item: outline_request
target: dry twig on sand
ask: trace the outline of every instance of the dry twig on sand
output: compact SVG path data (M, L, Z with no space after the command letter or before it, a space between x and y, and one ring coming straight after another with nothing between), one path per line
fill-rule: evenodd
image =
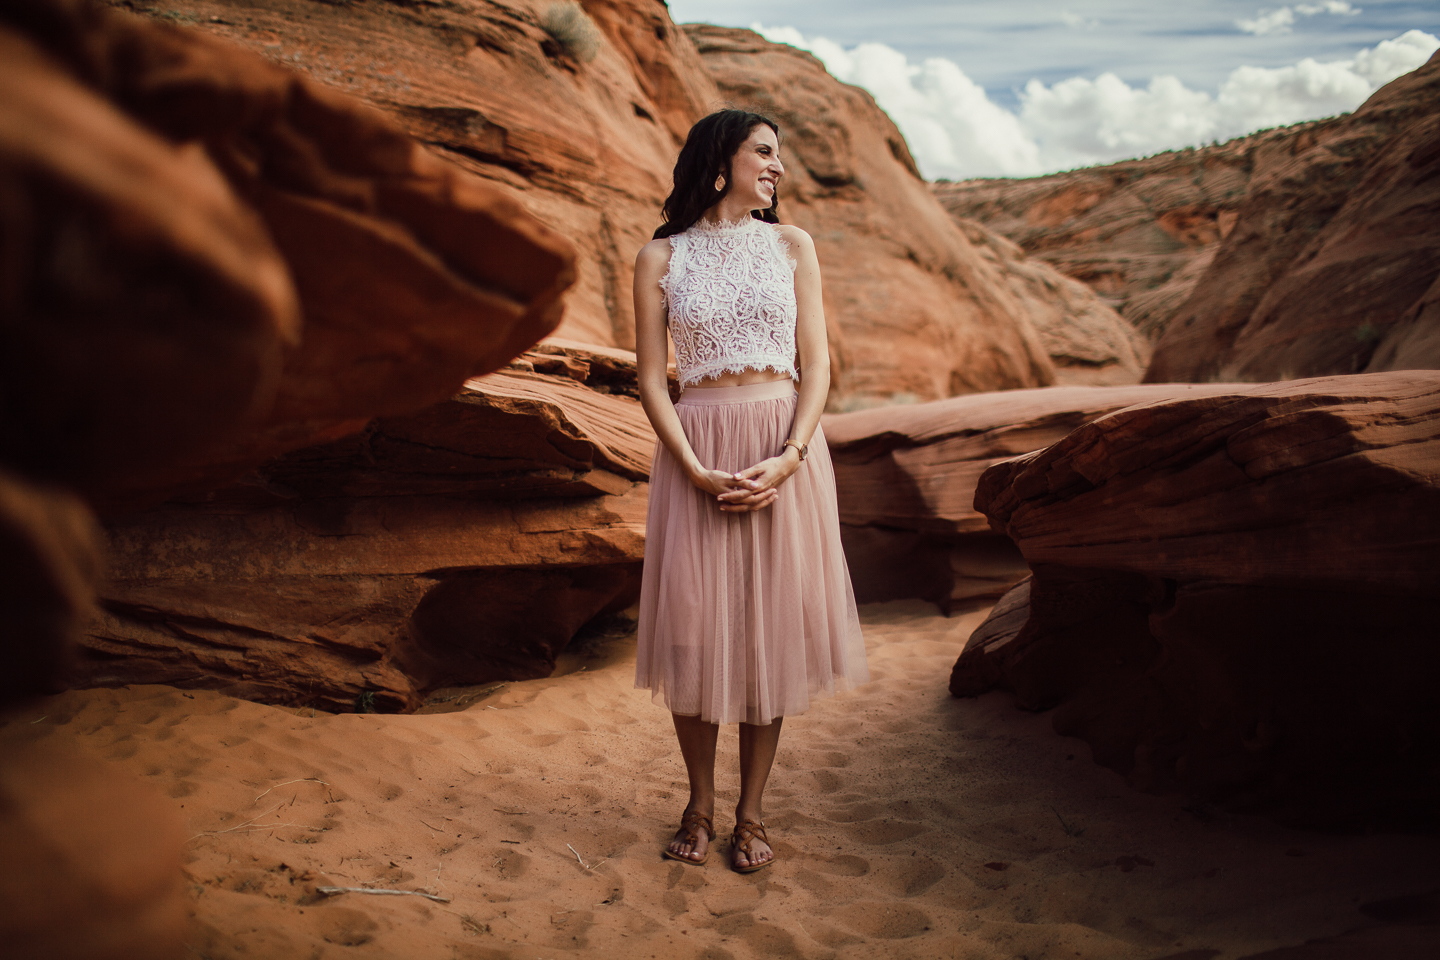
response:
M269 788L261 794L254 798L256 802L274 789L295 783L306 782L311 782L329 786L328 782L315 778L301 778L276 784Z
M410 895L423 897L441 903L451 903L451 898L418 891L377 888L326 886L316 886L317 892L330 896L346 893L353 893L379 895Z

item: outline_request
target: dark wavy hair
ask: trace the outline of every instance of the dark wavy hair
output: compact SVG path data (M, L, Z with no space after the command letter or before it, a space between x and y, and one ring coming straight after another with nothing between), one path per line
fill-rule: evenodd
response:
M652 237L657 239L681 233L697 222L705 211L719 202L731 185L730 160L757 125L767 125L779 136L779 128L775 121L761 114L734 109L725 109L701 118L691 129L673 170L673 188L662 209L663 222ZM769 209L752 211L752 216L765 222L778 223L778 191ZM714 182L723 173L726 179L725 190L715 191Z

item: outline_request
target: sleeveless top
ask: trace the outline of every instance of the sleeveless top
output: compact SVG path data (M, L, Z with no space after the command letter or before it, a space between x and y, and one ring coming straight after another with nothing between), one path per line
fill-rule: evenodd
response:
M794 284L796 264L776 226L750 217L738 223L723 222L712 224L701 221L670 238L672 249L667 274L659 281L666 300L681 390L711 377L748 370L772 370L796 377L796 302Z

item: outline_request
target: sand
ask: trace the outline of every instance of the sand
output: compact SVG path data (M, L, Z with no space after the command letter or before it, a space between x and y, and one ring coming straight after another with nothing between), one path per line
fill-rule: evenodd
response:
M187 946L199 958L728 958L1234 958L1342 933L1370 922L1358 908L1371 901L1434 890L1440 837L1321 835L1187 805L1184 797L1140 795L1090 760L1084 744L1054 735L1048 717L1016 711L1002 694L963 702L945 693L949 668L985 610L947 619L926 604L905 601L862 608L874 681L787 722L767 801L767 823L780 860L773 867L744 877L727 870L724 843L702 868L660 858L687 796L667 712L632 687L634 637L611 638L565 660L563 676L455 692L417 716L337 715L263 706L212 693L153 686L71 692L29 705L0 726L0 744L67 744L119 765L167 796L186 825L185 870L193 918ZM722 730L717 830L728 833L736 788L734 727ZM386 888L431 893L449 903L409 895L319 894L319 886Z

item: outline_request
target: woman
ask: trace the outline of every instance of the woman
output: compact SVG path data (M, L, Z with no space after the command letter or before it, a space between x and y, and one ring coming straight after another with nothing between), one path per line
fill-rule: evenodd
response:
M680 828L663 855L702 865L713 839L714 770L718 723L740 722L741 788L731 845L731 866L742 873L756 871L775 861L761 815L763 791L775 756L783 717L804 712L811 698L869 679L854 599L840 544L833 472L819 423L829 387L829 367L819 268L812 240L802 229L778 224L776 189L783 174L776 123L757 114L725 109L693 126L674 169L674 188L664 207L665 222L637 257L634 291L641 400L658 438L651 480L636 681L671 710L691 789ZM673 339L682 395L672 404L667 385L667 327Z

